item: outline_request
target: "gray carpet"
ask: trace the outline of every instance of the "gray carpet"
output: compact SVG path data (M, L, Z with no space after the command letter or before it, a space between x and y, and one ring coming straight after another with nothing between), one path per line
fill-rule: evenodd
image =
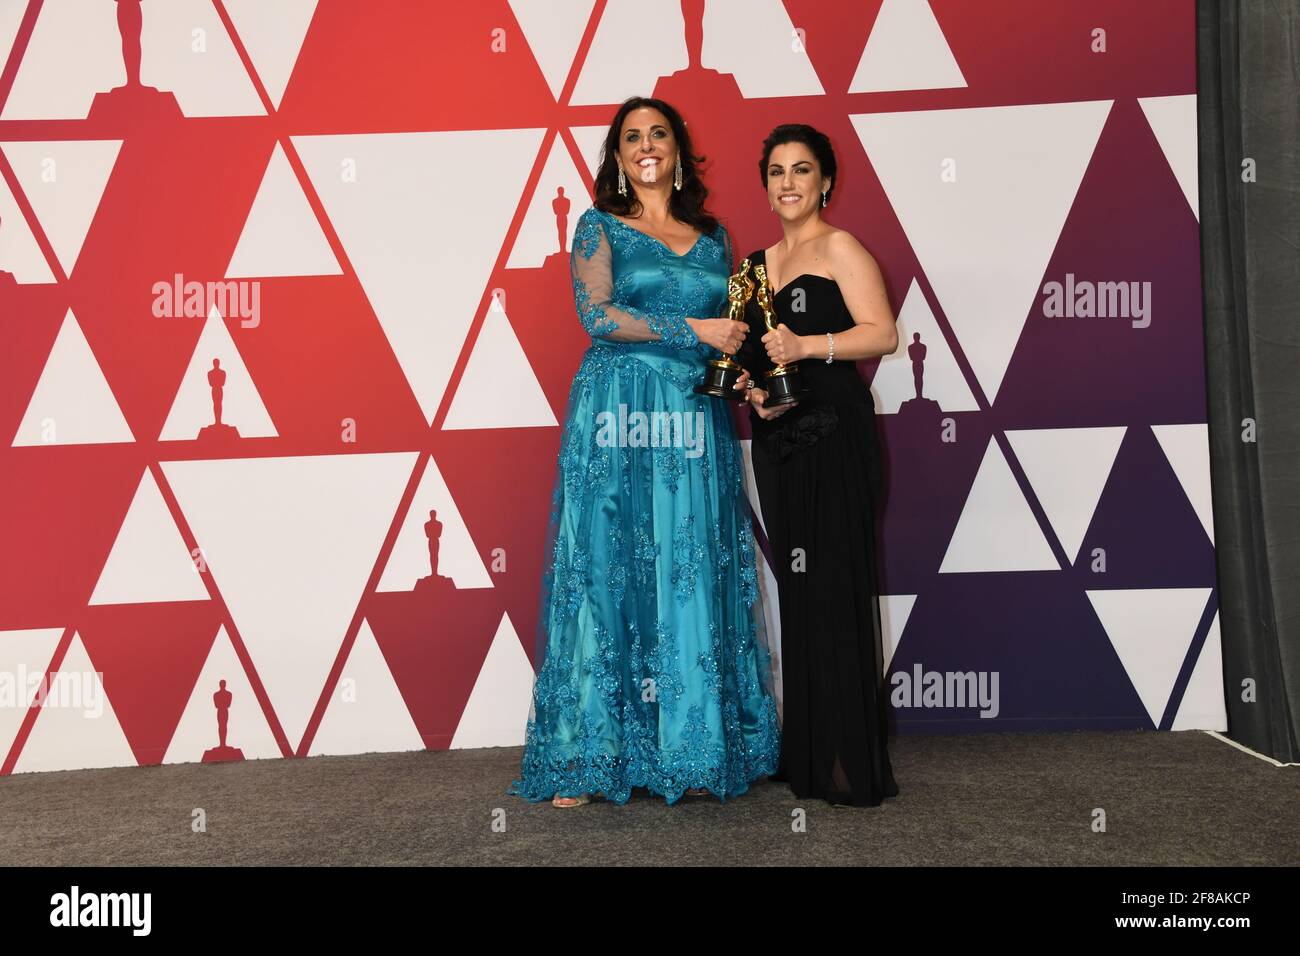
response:
M723 805L713 798L687 799L672 807L640 791L623 807L601 802L565 811L503 795L518 768L520 748L336 757L13 775L0 780L0 861L12 865L326 864L933 865L1298 865L1300 857L1300 768L1278 768L1202 733L1073 732L893 737L891 753L901 794L880 808L832 808L819 801L797 801L784 785L761 780L747 794ZM807 833L792 833L791 812L799 805L807 811ZM206 810L207 833L191 832L193 809ZM1091 832L1093 808L1105 809L1107 832ZM505 833L492 830L494 808L504 808Z

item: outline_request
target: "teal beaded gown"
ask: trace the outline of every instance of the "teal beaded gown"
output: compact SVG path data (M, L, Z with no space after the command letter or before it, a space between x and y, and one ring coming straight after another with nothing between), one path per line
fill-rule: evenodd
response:
M570 260L577 312L592 340L574 379L563 429L547 542L538 635L540 668L534 686L521 773L508 790L531 801L591 793L624 804L638 787L676 802L688 788L706 788L722 800L744 793L754 779L775 773L780 753L780 733L758 591L753 533L744 491L743 466L728 403L692 393L715 350L699 342L685 318L723 315L733 249L722 225L680 256L658 240L593 206L578 220Z

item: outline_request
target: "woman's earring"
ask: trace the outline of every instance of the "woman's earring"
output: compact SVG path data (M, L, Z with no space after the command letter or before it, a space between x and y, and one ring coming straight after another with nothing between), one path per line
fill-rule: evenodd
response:
M827 200L828 191L823 191L822 196L822 207L825 208L827 204L828 198Z
M682 165L679 158L675 168L674 188L679 191L682 189L683 182L682 171Z
M618 191L620 195L625 196L627 195L627 185L624 171L621 165L618 166Z

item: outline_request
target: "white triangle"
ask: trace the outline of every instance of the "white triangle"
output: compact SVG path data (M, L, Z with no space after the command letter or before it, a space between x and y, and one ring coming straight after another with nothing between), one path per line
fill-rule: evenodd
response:
M142 84L173 93L184 116L191 117L265 115L265 109L223 23L210 0L144 0L141 78ZM195 50L196 35L201 37L204 46L201 52ZM114 38L114 49L120 51L120 41ZM269 16L282 16L278 9Z
M206 600L210 597L150 470L146 467L90 600L90 605Z
M935 292L952 329L990 403L994 401L1112 104L1110 100L1051 104L854 115L850 117L893 208Z
M10 272L19 284L55 283L56 279L6 181L0 176L0 271Z
M558 252L565 253L570 249L577 221L582 212L590 205L590 199L583 181L562 139L557 136L553 141L546 163L510 253L507 265L508 269L541 267L547 257ZM569 203L563 249L559 248L557 217L552 204L559 198L558 189L563 189L565 198Z
M1059 566L995 439L991 438L940 567L940 573L969 572L1060 570Z
M1088 596L1134 688L1138 694L1153 724L1158 727L1210 593L1209 588L1187 588L1183 589L1142 589L1086 591Z
M701 67L733 75L742 95L748 98L823 94L823 90L802 43L796 42L795 28L781 0L711 0L703 9ZM688 67L684 20L679 0L608 0L571 100L573 105L612 104L653 89L658 79Z
M1216 613L1171 726L1174 731L1193 729L1223 731L1228 730L1222 664L1222 650L1219 617Z
M1064 549L1072 563L1076 559L1127 428L1119 427L1043 429L1005 432L1009 442Z
M12 444L16 447L55 444L59 445L133 442L134 438L98 363L73 314L69 309L62 324Z
M772 568L755 537L753 544L761 604L763 613L762 624L765 630L766 646L772 662L774 691L778 710L783 704L783 679L781 667L780 641L781 635L779 591ZM740 440L746 494L759 526L767 533L752 462L752 439Z
M922 397L938 402L942 412L978 411L979 407L918 283L914 277L897 318L899 345L895 352L882 358L871 384L877 396L877 406L880 414L897 414L903 402L916 398L913 362L909 349L915 344L924 345ZM919 343L913 336L920 335Z
M776 97L821 95L825 92L808 57L805 44L799 40L789 14L781 0L711 0L704 8L701 66L733 75L745 99Z
M543 135L541 129L495 130L308 136L294 137L294 142L392 348L428 421L432 423L500 252ZM467 163L490 189L459 189L446 186L462 175ZM345 182L340 170L355 171ZM441 227L456 222L455 230Z
M96 93L121 86L126 80L115 3L87 3L82 0L45 0L2 112L0 120L61 119L86 119ZM20 15L24 4L8 0L2 6L7 10L17 7Z
M927 0L884 0L848 90L849 93L963 88L968 85Z
M554 0L510 0L510 7L551 90L554 98L558 101L594 6L594 0L568 0L558 3Z
M291 745L296 749L360 599L413 467L415 453L358 454L162 462L163 472L183 511Z
M356 639L309 749L309 756L424 750L424 743L367 622L364 618Z
M753 470L752 453L752 439L740 440L745 480L745 490L752 509L758 520L760 526L766 535L766 523L762 513L761 502L757 487L757 480Z
M9 57L28 4L20 2L10 2L0 4L0 71L2 73Z
M504 311L496 307L494 299L493 307L488 309L484 322L442 427L446 430L490 428L548 427L559 424Z
M63 268L65 275L71 276L93 219L115 165L122 144L121 140L89 141L12 142L3 144L3 151L13 167L14 172Z
M88 3L83 0L45 0L1 119L86 119L95 94L121 86L126 80L114 3ZM186 116L257 115L265 112L223 24L209 0L143 0L141 83L173 93Z
M599 168L602 148L609 129L605 126L587 126L585 127L571 127L570 131L592 178L594 180Z
M96 672L78 634L74 635L57 675L51 678L48 694L14 767L14 772L69 770L139 765L104 690L100 675Z
M1138 98L1139 102L1193 214L1199 219L1197 94L1185 94L1171 96Z
M494 585L467 527L435 461L431 457L425 469L376 590L383 592L411 591L418 579L431 574L428 534L423 530L431 511L436 511L438 520L443 526L439 541L438 574L453 579L457 589L490 588Z
M616 104L633 95L648 95L660 77L684 68L689 64L679 0L607 0L570 101L571 105Z
M227 277L251 277L341 275L342 270L301 187L279 143L275 147L226 272Z
M214 358L227 373L222 389L222 423L234 426L242 438L261 437L278 437L278 433L219 311L213 306L208 315L159 438L163 441L196 439L203 427L214 423L215 413L211 387L208 380Z
M220 739L214 695L219 692L223 680L226 690L232 695L228 711L227 746L240 750L245 759L277 758L283 755L223 624L218 632L167 748L163 764L200 762L205 752L218 746Z
M0 762L7 756L26 716L42 676L47 672L55 650L63 632L61 628L0 631L0 755Z
M1214 543L1214 523L1208 443L1208 428L1206 424L1152 425L1152 430L1212 544Z
M783 712L783 660L781 652L781 632L779 590L773 571L766 558L755 542L754 547L760 598L763 612L761 623L764 629L765 645L771 661L774 698L779 714Z
M317 7L317 0L225 0L225 7L264 87L274 107L278 109L302 47L307 32Z
M893 657L901 641L906 625L916 601L917 595L879 595L879 605L881 617L884 672L888 672Z
M762 616L758 623L762 631L759 636L767 650L771 660L773 688L778 711L783 705L783 689L780 606L779 591L772 567L755 537L751 538L756 570ZM752 464L752 440L742 440L741 444L746 492L759 526L766 530Z
M508 616L504 614L461 717L450 745L451 749L518 746L523 745L534 681L534 671Z

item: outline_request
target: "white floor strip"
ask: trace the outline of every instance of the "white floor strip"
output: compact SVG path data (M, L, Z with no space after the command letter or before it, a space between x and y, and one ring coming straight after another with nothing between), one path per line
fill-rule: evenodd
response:
M1278 767L1291 767L1300 766L1300 763L1283 763L1273 758L1253 750L1214 731L1203 731L1207 734L1233 747L1253 756L1270 763Z

